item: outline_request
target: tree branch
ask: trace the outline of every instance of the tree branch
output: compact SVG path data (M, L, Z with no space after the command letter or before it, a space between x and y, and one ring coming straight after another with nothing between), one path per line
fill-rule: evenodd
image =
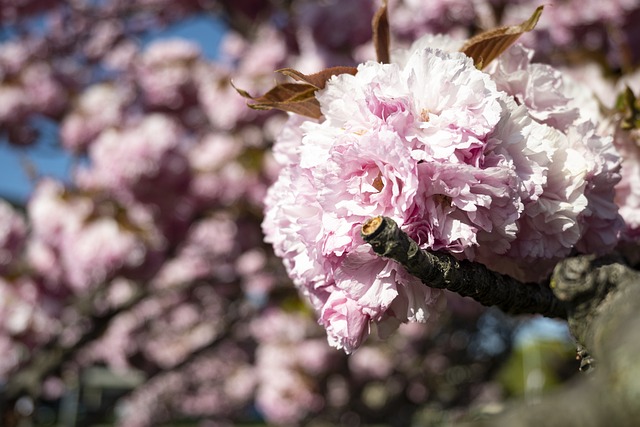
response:
M565 260L557 265L553 277L554 293L568 304L569 324L572 333L596 360L597 366L590 375L586 375L545 397L535 404L528 402L511 405L501 414L481 420L472 420L455 426L492 427L531 427L543 425L548 427L565 426L597 427L605 425L627 427L636 426L640 417L640 363L637 358L640 353L640 318L637 314L640 310L640 272L626 266L619 257L613 255L600 258L592 256L582 256Z
M446 253L432 252L420 249L417 243L401 230L393 220L387 217L373 217L363 224L361 233L364 240L370 244L376 253L399 263L411 274L430 287L449 290L464 296L470 297L486 306L496 306L510 314L539 314L550 317L567 318L565 304L553 295L551 288L537 284L522 283L508 276L499 274L489 270L483 265L467 261L461 261Z

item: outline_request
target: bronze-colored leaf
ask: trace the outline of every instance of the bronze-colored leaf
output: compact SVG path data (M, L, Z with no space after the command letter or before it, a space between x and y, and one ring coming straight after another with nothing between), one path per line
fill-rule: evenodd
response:
M620 123L620 128L623 130L627 130L640 129L640 100L636 97L631 88L627 85L624 91L618 95L616 102L616 108L622 115L622 119Z
M322 116L319 103L315 97L315 92L325 87L327 81L331 76L346 73L355 75L358 69L354 67L341 66L337 67L328 68L314 74L306 75L296 70L288 68L277 70L282 74L305 83L284 83L278 84L262 96L255 97L251 95L246 91L238 88L232 83L232 85L240 95L255 102L246 104L251 108L261 110L278 109L318 119Z
M242 96L255 102L246 104L251 108L261 110L277 109L294 113L317 119L322 117L319 103L315 97L315 93L317 88L312 85L304 83L282 83L277 85L262 96L255 97L249 94L248 92L238 88L231 83L238 93Z
M528 20L519 25L502 27L486 31L475 36L468 40L460 50L462 52L473 59L477 68L482 69L501 54L508 48L524 33L534 29L543 11L543 6L539 6Z
M383 0L382 5L375 14L372 21L373 41L378 61L382 63L390 63L390 35L388 15L388 9L387 0Z
M292 78L295 80L304 82L313 86L318 89L322 89L325 87L326 83L332 76L342 74L348 74L355 75L357 72L357 67L339 66L328 68L314 74L306 75L294 69L288 68L277 70L277 72Z

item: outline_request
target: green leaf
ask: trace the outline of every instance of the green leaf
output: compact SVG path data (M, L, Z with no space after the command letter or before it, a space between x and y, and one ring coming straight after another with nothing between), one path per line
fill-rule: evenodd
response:
M481 69L485 67L513 44L524 33L534 29L543 11L543 6L539 6L534 12L528 20L519 25L501 27L486 31L471 38L464 44L460 51L473 59L477 68Z

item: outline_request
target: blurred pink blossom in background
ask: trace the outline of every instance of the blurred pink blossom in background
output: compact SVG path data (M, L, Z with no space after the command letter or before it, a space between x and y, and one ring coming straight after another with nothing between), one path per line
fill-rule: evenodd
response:
M458 296L428 288L393 261L377 257L359 236L362 223L373 215L389 215L424 248L446 251L527 281L543 281L557 262L575 251L607 253L621 241L633 246L639 237L638 130L620 130L616 101L627 85L639 96L638 0L551 2L534 30L482 71L459 51L465 38L485 28L521 22L533 12L529 1L390 0L392 64L374 62L371 20L380 3L367 0L277 2L254 0L26 1L0 3L3 26L0 54L0 143L26 165L36 150L69 158L70 170L56 178L35 167L27 167L30 191L22 200L0 201L0 381L3 389L0 424L18 414L20 397L58 409L75 396L82 401L77 423L113 422L121 426L149 426L195 420L204 426L262 422L276 425L414 423L430 408L462 410L477 404L502 402L509 393L494 373L510 353L517 323ZM334 65L359 67L357 75L335 75L317 95L323 116L320 120L249 109L234 86L256 96L283 79L272 71L290 66L309 74ZM87 385L93 368L103 368L129 386L96 410ZM214 32L187 39L179 32L195 22L214 24ZM45 410L26 415L36 423ZM7 188L17 187L17 180L6 177Z

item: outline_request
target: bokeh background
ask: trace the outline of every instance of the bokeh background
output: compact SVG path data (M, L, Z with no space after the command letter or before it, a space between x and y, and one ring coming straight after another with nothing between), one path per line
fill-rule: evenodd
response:
M163 0L0 1L0 317L0 426L316 425L444 425L466 414L493 413L515 397L534 401L578 372L574 348L564 323L535 317L513 318L455 295L443 293L435 314L424 324L405 325L387 340L372 338L351 356L330 347L313 314L288 279L280 262L261 238L262 199L279 171L270 149L286 117L285 113L252 111L229 83L255 94L266 91L279 78L273 70L290 66L308 74L333 65L352 65L374 57L370 21L379 4L372 0L193 0L182 2ZM636 84L640 48L640 1L550 1L535 32L524 35L521 42L536 50L536 60L548 62L592 86L604 106L612 109L622 83ZM403 47L424 33L445 33L461 39L494 26L523 22L538 5L535 1L390 0L389 7L393 47Z

